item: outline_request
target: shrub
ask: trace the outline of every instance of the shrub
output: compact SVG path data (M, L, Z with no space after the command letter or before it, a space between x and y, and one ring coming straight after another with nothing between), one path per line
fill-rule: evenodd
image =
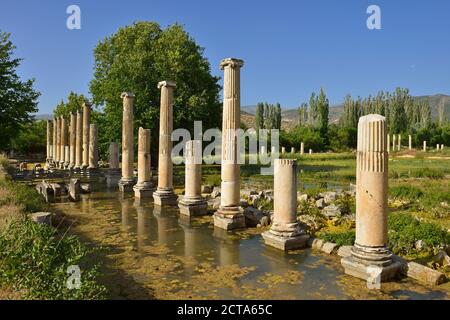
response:
M329 232L321 233L317 236L325 241L329 242L333 242L337 244L339 246L349 245L353 245L355 241L355 232L356 231L352 230L351 231L337 232Z
M344 194L344 195L338 198L335 202L336 205L340 208L341 212L342 215L346 215L351 214L356 212L356 203L355 198L348 194Z
M406 185L400 185L402 186L397 186L390 188L389 192L392 197L394 198L408 200L416 200L420 198L423 194L422 190L419 188L414 186Z
M47 205L43 196L39 194L36 190L25 185L10 181L0 179L0 189L4 189L0 197L0 205L14 204L22 207L27 212L32 212L43 211L47 209Z
M16 291L23 290L25 298L34 299L99 299L104 298L106 291L104 287L96 283L95 278L97 273L96 268L89 268L82 265L84 259L89 251L75 236L59 236L56 229L45 225L37 224L26 218L11 220L0 233L0 284L12 286ZM79 265L81 270L81 288L69 290L66 284L68 279L67 268L72 265Z

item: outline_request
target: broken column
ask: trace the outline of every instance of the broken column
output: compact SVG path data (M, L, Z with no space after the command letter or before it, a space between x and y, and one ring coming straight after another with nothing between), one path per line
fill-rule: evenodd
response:
M121 171L119 165L119 146L117 142L111 142L109 145L108 154L108 158L109 166L108 170L106 174L106 182L108 187L117 186L121 176Z
M90 141L89 137L90 129L90 122L91 106L90 102L87 101L83 103L83 114L82 143L82 162L81 169L87 169L89 165L89 145Z
M291 147L291 154L295 154L295 151L296 153L295 147Z
M427 150L427 142L425 141L423 141L423 152L426 152Z
M392 150L394 153L397 147L396 139L396 135L394 133L392 136L393 140L392 138Z
M97 173L98 169L98 131L97 124L90 124L90 128L89 137L90 141L89 146L89 164L88 169L89 175L91 175Z
M409 146L409 150L412 150L412 136L410 135L407 137L409 138L408 141Z
M309 155L312 155L313 154L313 150L311 149L309 149Z
M140 126L138 134L138 173L137 184L133 187L136 198L150 198L152 195L154 190L152 181L151 168L150 140L150 129L145 129Z
M387 211L388 189L388 159L386 141L386 120L382 115L371 114L360 118L358 126L356 186L356 237L351 256L342 259L341 261L346 273L365 280L376 281L378 276L380 281L388 280L395 276L401 265L392 259L392 254L387 246Z
M75 164L74 169L77 170L81 169L82 165L83 145L83 117L82 112L78 109L76 116L76 130L75 136L76 134L75 141Z
M185 194L179 202L180 213L184 215L191 216L205 215L207 212L207 202L201 195L202 173L201 174L202 166L202 145L200 140L191 140L186 143L185 168Z
M284 147L281 148L281 153L284 154L286 153L286 148Z
M303 155L304 155L304 144L305 143L301 142L300 150L300 154Z
M441 150L444 150L444 144L441 144Z
M76 149L76 140L77 122L77 118L76 114L72 113L71 112L70 125L70 149L69 164L69 168L72 169L75 167Z
M161 91L160 112L160 125L159 148L158 175L158 185L157 189L153 194L154 201L156 205L177 205L177 197L173 189L173 165L171 157L172 149L172 145L171 136L173 128L173 93L176 83L171 81L163 81L158 83L158 87Z
M438 143L436 146L436 150L439 151L440 150L440 146Z
M240 155L237 145L237 134L240 127L240 70L244 63L242 60L231 58L221 60L220 67L224 72L223 103L222 147L221 168L221 200L220 207L214 215L214 225L219 228L227 230L241 228L245 227L245 219L243 214L240 209L240 168L239 159Z
M135 97L133 93L125 92L121 96L123 100L123 113L122 136L122 176L118 184L120 192L131 192L133 187L135 183L133 166L134 164L134 142L133 123L134 101Z
M274 216L272 225L269 231L262 233L265 243L270 246L283 250L299 249L305 247L308 239L309 238L301 228L297 220L297 161L290 159L276 159L274 171Z

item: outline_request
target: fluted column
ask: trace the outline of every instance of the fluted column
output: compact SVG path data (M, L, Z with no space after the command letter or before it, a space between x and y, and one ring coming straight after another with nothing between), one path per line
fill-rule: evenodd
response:
M140 126L138 134L138 173L137 184L133 188L135 193L135 197L140 198L150 198L152 195L154 190L152 180L151 170L150 137L150 129L145 129Z
M237 147L237 131L240 127L240 70L244 63L242 60L231 58L221 60L220 67L224 72L223 103L222 145L221 181L221 203L219 209L214 216L214 223L216 227L227 230L241 228L245 227L245 220L244 216L240 211L240 176L239 151Z
M90 141L89 146L89 165L88 169L90 173L94 172L94 171L98 170L98 131L97 124L90 124L90 128L89 137Z
M90 102L86 101L83 105L83 127L82 154L82 163L81 168L83 169L87 169L89 165L89 145L90 141L89 137L90 129L90 124L91 106Z
M408 139L409 150L412 150L412 136L410 135L409 134Z
M76 144L75 151L75 167L74 167L76 170L81 169L82 165L83 149L83 116L82 112L78 109L76 116L76 129L75 146Z
M297 249L305 247L307 239L309 238L301 228L297 220L297 161L290 159L276 159L274 171L274 216L272 225L269 231L263 233L262 235L266 244L282 250L286 250Z
M356 189L356 238L351 257L341 259L346 273L364 279L373 278L371 271L375 266L381 275L381 281L386 280L394 276L398 270L399 264L393 262L391 253L387 247L387 212L388 190L388 163L386 129L386 120L382 115L371 114L360 118L358 126Z
M131 192L133 187L135 183L134 174L134 126L133 122L134 116L134 101L135 97L133 93L124 92L121 96L123 100L123 113L122 136L122 177L118 183L120 192Z
M76 140L77 122L77 118L76 114L72 113L70 119L70 147L69 166L71 169L75 167L76 149Z
M397 150L400 151L401 151L401 137L402 139L401 134L398 134L398 146Z
M52 128L52 124L51 120L47 120L46 122L47 126L46 135L46 145L47 149L46 156L46 161L49 162L52 160L52 156L51 152L52 146L52 132L53 132Z
M67 135L68 131L67 124L67 120L63 117L61 117L61 135L60 154L60 165L63 170L65 165L66 159L66 152L65 148L67 145Z
M304 155L304 144L305 143L301 142L300 150L300 154L303 155Z
M52 162L54 163L56 162L57 146L57 118L54 118L53 121L53 131L52 142L53 140L52 147Z
M175 82L169 81L163 81L158 83L158 87L161 91L160 112L160 124L159 147L158 176L158 186L153 195L154 199L156 205L177 205L177 197L173 189L173 166L171 157L172 147L171 135L173 130L173 91L176 86Z
M56 135L57 135L56 148L56 159L55 159L57 167L59 168L60 159L61 149L61 119L62 118L58 117L56 119L57 130Z
M189 216L203 215L207 213L207 203L201 195L202 171L202 145L200 140L191 140L186 142L185 167L185 194L179 202L180 213Z

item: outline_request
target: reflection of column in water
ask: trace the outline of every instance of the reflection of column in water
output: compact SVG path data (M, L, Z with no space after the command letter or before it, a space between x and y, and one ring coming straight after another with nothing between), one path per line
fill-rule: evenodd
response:
M81 194L80 197L81 207L81 211L84 215L85 214L89 213L89 195L87 194Z
M184 234L184 253L185 257L195 257L197 236L199 231L191 227L191 218L188 216L184 215L180 215L180 217L178 221L180 226L183 228Z
M158 243L161 245L167 245L167 231L169 222L169 218L168 218L166 213L163 211L163 207L159 206L155 206L153 212L154 215L157 221L158 239Z
M130 213L130 203L129 199L123 198L125 199L121 199L121 218L122 226L126 228L130 227L130 223L129 219Z
M221 266L236 264L239 265L240 261L239 242L232 239L226 230L218 228L214 228L214 232L213 235L218 245L218 253L219 259L218 264Z
M143 207L139 205L138 204L137 206L135 201L135 206L137 213L137 241L138 249L142 249L145 246L149 244L148 241L148 232L147 219L146 208Z

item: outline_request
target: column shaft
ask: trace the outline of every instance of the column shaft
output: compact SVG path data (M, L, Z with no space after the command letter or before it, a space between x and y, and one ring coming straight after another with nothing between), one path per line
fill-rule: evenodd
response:
M82 149L83 147L82 156L82 168L85 169L89 166L89 145L90 141L89 137L90 129L90 123L91 105L88 101L83 104L83 132Z

